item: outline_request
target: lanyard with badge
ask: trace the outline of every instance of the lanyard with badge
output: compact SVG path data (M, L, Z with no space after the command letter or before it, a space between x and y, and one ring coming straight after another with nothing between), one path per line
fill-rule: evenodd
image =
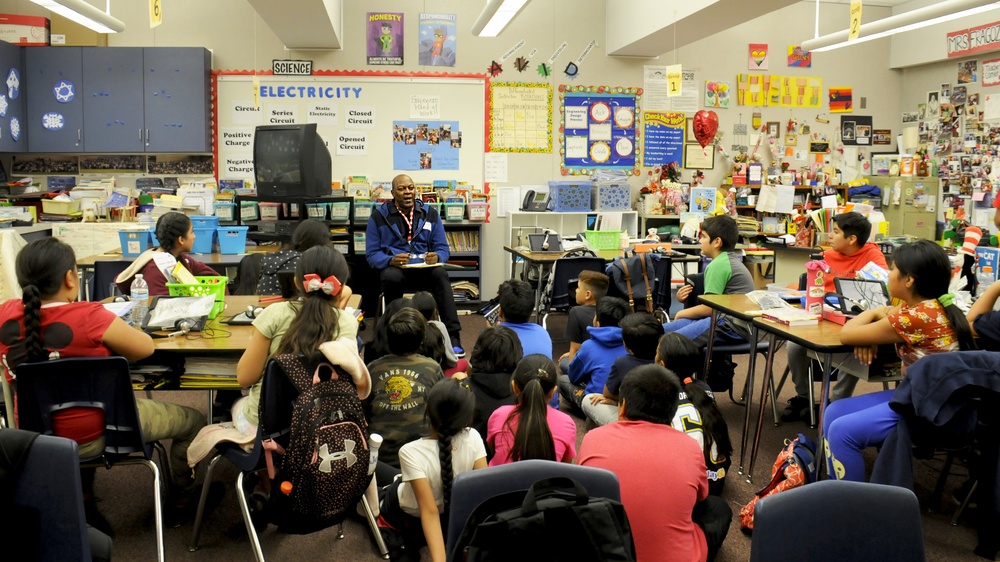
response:
M409 216L405 215L399 208L397 204L396 206L397 210L403 220L407 226L407 241L411 248L411 254L412 252L412 247L414 232L413 233L414 211L414 207L410 207Z

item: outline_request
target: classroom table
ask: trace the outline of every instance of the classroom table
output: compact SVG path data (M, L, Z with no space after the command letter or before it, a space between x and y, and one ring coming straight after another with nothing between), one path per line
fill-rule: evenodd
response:
M771 374L774 350L779 339L796 343L822 356L823 373L818 424L817 457L817 471L822 470L824 455L823 419L828 399L833 358L834 354L853 350L854 346L840 344L840 335L843 325L826 320L821 320L815 325L791 327L761 318L755 318L752 325L768 334L770 345L765 371L768 377L768 384L762 385L759 416L750 456L750 463L748 473L752 476L762 429L767 395L765 391L773 382Z
M757 326L753 321L756 315L750 313L754 311L759 311L760 307L744 294L710 294L698 296L698 301L712 309L712 320L709 331L709 338L705 357L704 372L708 376L719 314L724 314L746 322L750 332L750 346L751 351L746 382L747 394L745 400L745 416L741 439L738 474L744 474L744 464L745 454L751 420L752 397L757 354L756 349L759 340ZM765 373L769 373L773 363L770 359L776 348L770 347L768 353L768 359ZM764 388L773 383L773 377L765 375ZM752 464L751 469L748 480L752 477ZM760 405L763 412L764 403Z

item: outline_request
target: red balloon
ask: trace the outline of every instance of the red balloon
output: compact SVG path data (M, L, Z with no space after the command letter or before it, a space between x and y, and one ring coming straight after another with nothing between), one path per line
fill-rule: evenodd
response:
M714 139L718 129L718 115L713 111L699 110L694 117L693 124L694 134L700 145L704 148Z

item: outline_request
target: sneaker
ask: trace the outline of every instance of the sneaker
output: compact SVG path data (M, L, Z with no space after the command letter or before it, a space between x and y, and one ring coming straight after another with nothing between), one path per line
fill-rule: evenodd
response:
M788 405L781 414L780 418L782 422L792 422L804 419L808 419L808 407L809 399L797 396L796 396L788 400Z
M458 358L463 358L467 355L464 349L461 345L454 345L453 347L453 351Z

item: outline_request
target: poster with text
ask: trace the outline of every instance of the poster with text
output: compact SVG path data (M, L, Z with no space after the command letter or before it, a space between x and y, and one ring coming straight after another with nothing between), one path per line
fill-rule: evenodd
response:
M982 83L983 87L1000 85L1000 59L982 60Z
M560 85L560 98L563 115L563 142L560 149L563 175L590 175L598 169L611 169L622 170L629 174L638 174L640 143L636 133L639 105L640 89L632 87L582 86L564 86Z
M676 162L680 167L684 162L684 152L686 117L686 113L672 112L643 111L643 166L648 167L660 166Z
M373 12L368 12L366 16L367 44L367 65L402 65L404 60L404 34L403 13Z
M457 15L451 14L420 13L419 18L419 64L427 66L456 66L456 27Z
M459 170L459 158L462 142L462 136L458 121L429 121L393 121L393 166L395 170Z

